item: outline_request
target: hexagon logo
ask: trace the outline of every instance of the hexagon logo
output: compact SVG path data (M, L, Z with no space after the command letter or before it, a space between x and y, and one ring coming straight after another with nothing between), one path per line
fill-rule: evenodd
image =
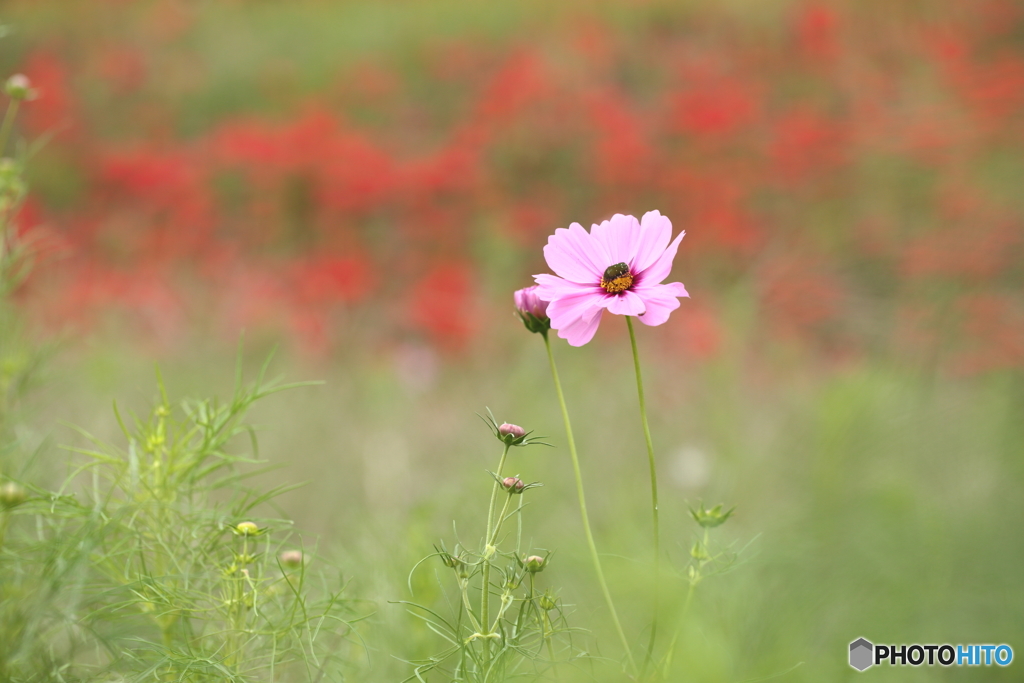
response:
M873 665L873 644L862 637L849 644L849 665L859 671L863 671Z

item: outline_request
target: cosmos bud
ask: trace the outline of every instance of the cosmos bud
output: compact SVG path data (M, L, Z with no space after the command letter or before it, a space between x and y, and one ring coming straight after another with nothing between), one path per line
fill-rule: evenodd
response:
M735 507L723 512L723 505L719 504L712 508L705 510L702 501L696 510L690 509L691 517L701 526L705 528L714 528L724 523L735 511Z
M542 609L546 611L554 610L557 605L557 597L548 590L539 598L539 604Z
M524 429L520 426L508 423L503 423L498 428L498 437L505 443L511 445L516 445L524 440L526 433Z
M514 438L522 438L525 434L525 430L520 426L508 423L504 423L499 426L499 434L506 437L511 436Z
M299 568L303 563L305 558L301 550L289 550L288 551L284 551L279 554L279 560L283 566L290 568Z
M242 522L236 525L233 530L237 535L246 536L254 536L260 533L260 529L255 523L246 521L247 522Z
M32 88L29 80L24 74L16 74L9 77L6 82L4 88L7 95L11 98L18 101L34 99L36 94Z
M521 494L525 488L525 484L518 477L507 477L501 481L502 487L511 494Z
M523 566L529 573L537 573L542 571L546 566L546 562L545 558L534 555L526 557L523 561Z
M514 302L519 316L527 329L532 332L545 334L550 328L550 320L546 313L548 302L538 298L536 291L539 288L535 285L514 292Z
M489 409L487 411L487 417L480 416L488 426L496 438L508 447L514 446L519 447L524 447L530 445L551 445L539 440L544 437L532 436L533 432L529 432L520 426L509 423L498 423Z
M19 485L13 482L9 482L0 487L0 508L8 509L13 508L23 503L27 498L25 490Z

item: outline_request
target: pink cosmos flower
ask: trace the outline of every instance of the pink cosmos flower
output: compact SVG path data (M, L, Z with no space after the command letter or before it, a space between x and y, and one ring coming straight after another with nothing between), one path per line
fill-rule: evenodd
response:
M647 326L662 325L680 304L677 298L689 296L682 283L661 284L670 273L678 245L686 232L681 232L671 244L672 223L657 210L645 214L640 222L633 216L617 214L602 223L593 225L589 234L578 222L565 229L557 229L544 248L545 259L556 275L542 274L533 276L538 284L537 295L549 303L547 311L553 329L572 346L582 346L592 339L599 325L602 311L607 309L614 314L635 316Z

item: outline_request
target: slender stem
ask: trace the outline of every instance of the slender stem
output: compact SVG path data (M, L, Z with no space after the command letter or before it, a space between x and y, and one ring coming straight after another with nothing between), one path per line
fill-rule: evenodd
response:
M493 523L494 511L497 493L500 487L499 483L502 471L510 446L509 444L505 444L496 472L497 478L493 485L489 505L487 523L487 530L485 539L488 543L491 536Z
M489 587L492 547L491 543L492 527L494 520L494 508L502 471L510 446L506 442L496 471L497 479L493 485L489 504L485 542L482 576L481 617L480 621L484 629L483 636L490 635L489 622ZM490 661L490 640L484 638L484 647L485 663Z
M494 524L494 528L491 537L488 541L488 545L493 546L496 544L499 533L507 512L509 504L514 494L509 493L503 506L498 518Z
M626 653L632 671L636 673L637 669L629 644L622 627L605 578L589 522L579 461L568 412L548 335L544 334L544 340L555 387L563 418L571 458L574 472L581 516L584 530L594 568L604 597L617 632Z
M0 124L0 154L1 156L6 148L9 135L20 104L19 100L12 99L8 107L2 124Z
M640 410L648 457L651 483L652 508L653 518L654 562L653 613L650 638L643 667L644 671L652 660L653 650L657 635L658 615L658 607L660 595L660 542L657 475L653 445L647 415L645 397L637 344L631 317L626 316L634 362Z
M711 560L707 559L699 559L695 575L690 578L689 585L683 608L681 611L676 629L662 665L662 676L667 679L678 639L689 613L696 586L702 578L702 568ZM704 527L702 547L702 552L705 557L710 556L709 543L709 529Z
M534 604L534 609L538 612L540 624L542 632L542 639L546 645L554 679L557 681L560 679L556 665L552 641L553 629L547 610L542 608L538 609ZM533 604L535 593L535 574L530 573L530 600Z
M464 606L471 622L477 632L482 631L482 628L474 615L468 594L468 581L465 579L460 579L459 582Z

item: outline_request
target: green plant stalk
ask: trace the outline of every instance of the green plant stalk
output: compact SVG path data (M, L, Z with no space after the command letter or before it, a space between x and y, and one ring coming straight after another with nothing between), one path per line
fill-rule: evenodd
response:
M497 520L494 525L492 537L488 542L488 547L495 547L499 533L507 512L509 504L514 494L510 492L507 496L504 504ZM488 629L485 635L496 632L497 626L508 606L503 599L503 603L496 616L493 624Z
M10 514L11 513L0 510L0 549L2 549L5 540Z
M460 578L459 581L463 604L466 610L468 616L476 632L482 632L482 628L475 616L471 605L468 593L468 580Z
M637 344L631 317L626 315L626 320L632 349L638 394L639 404L648 457L651 485L653 524L654 566L653 611L651 632L643 667L640 677L642 680L647 667L652 660L654 647L657 635L658 617L658 607L660 596L660 541L657 476L653 445L647 415L645 397Z
M576 484L582 522L592 561L605 600L617 632L626 653L632 671L636 673L637 669L629 644L622 627L605 578L589 522L579 461L568 411L548 335L544 332L543 336L558 400L561 408Z
M16 117L20 102L16 99L12 99L8 107L2 124L0 124L0 156L5 151L10 134L13 122Z
M667 679L675 648L682 628L686 621L691 605L696 586L700 581L702 577L702 569L710 560L700 559L697 564L697 569L695 575L691 578L683 608L680 613L679 621L666 655L663 662L662 671L663 678ZM702 546L705 555L710 555L708 544L709 542L709 529L704 527Z
M486 636L490 635L489 622L489 585L491 561L490 549L491 545L492 527L494 523L494 508L503 467L511 444L505 443L496 473L497 479L493 485L489 504L485 542L482 576L481 617L480 621L486 631L482 635ZM490 639L484 638L484 649L485 663L490 661Z
M502 525L507 513L509 504L514 494L510 492L508 495L497 520L495 523L491 538L487 541L489 546L495 546Z
M556 681L560 680L556 666L552 641L553 629L546 610L538 609L535 603L535 573L530 573L530 605L539 613L542 632L542 638L546 646L551 663L553 676Z
M244 623L245 617L243 609L245 588L244 573L247 564L246 559L248 555L248 535L242 535L242 552L238 560L241 566L237 570L238 575L235 579L234 597L231 614L231 626L229 654L231 667L236 667L243 661L239 634L244 630Z

